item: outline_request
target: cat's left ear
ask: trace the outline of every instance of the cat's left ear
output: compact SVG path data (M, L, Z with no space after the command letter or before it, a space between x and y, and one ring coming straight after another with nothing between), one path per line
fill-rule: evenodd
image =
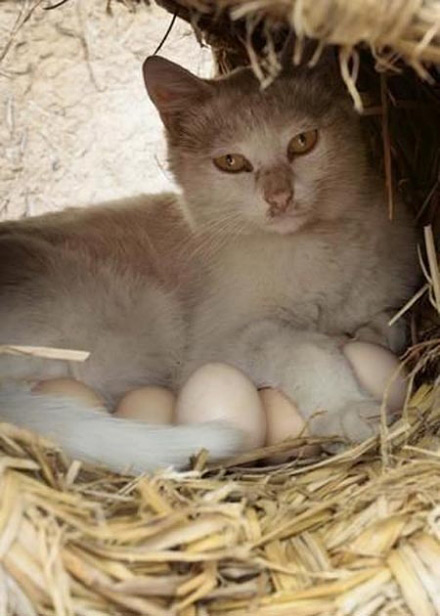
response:
M147 91L152 101L158 110L165 125L169 124L173 115L178 114L199 103L213 96L214 92L213 86L206 81L197 77L177 64L158 56L151 56L146 59L143 65L143 75Z

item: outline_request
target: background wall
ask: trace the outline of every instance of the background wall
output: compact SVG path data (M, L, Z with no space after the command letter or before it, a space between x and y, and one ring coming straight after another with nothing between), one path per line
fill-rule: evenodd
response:
M34 10L35 0L3 0L0 4L0 219L34 215L72 205L91 205L105 200L172 188L172 181L167 174L162 128L157 113L146 95L141 73L142 61L157 48L170 22L170 15L156 7L149 8L142 4L133 12L120 2L111 2L111 15L106 10L106 0L69 0L62 6L49 12L42 8L50 3L45 0ZM200 75L210 75L212 68L210 51L201 48L187 25L177 21L160 54L180 63ZM9 51L1 61L2 53L8 45Z

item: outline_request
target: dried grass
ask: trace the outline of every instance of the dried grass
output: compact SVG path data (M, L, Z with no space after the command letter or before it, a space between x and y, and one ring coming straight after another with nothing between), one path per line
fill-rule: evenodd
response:
M206 35L214 40L210 42L221 41L226 49L237 47L248 39L244 32L252 36L261 24L266 42L266 55L270 55L268 37L276 41L278 33L287 27L296 33L297 43L294 53L295 60L299 59L299 51L305 39L314 39L323 44L339 45L343 62L346 68L354 48L361 43L367 46L383 66L390 66L399 57L421 74L426 74L423 63L433 62L440 63L440 4L434 0L394 0L387 2L379 0L175 0L155 0L174 14L178 10L180 16L190 21Z
M333 458L322 458L307 466L301 461L270 467L226 466L184 473L164 472L151 477L127 478L68 462L49 443L25 431L4 424L0 426L1 463L0 468L0 604L3 614L62 615L147 614L152 616L237 614L302 616L395 614L440 615L440 408L437 394L430 386L420 387L403 418L387 433L388 464L379 455L379 443L374 439Z
M45 359L54 359L68 361L83 362L87 360L90 355L90 353L86 351L73 350L69 349L61 349L50 347L19 345L8 345L0 344L0 354L5 354L19 356L28 356L37 357Z
M421 62L440 62L440 8L438 3L427 0L394 0L390 3L379 0L327 0L319 2L311 0L223 0L215 4L231 8L231 16L236 20L250 15L254 19L259 16L288 22L297 35L315 39L346 48L352 48L361 42L366 44L386 61L395 53L415 67L419 67ZM182 5L202 7L213 3L198 0L183 0Z

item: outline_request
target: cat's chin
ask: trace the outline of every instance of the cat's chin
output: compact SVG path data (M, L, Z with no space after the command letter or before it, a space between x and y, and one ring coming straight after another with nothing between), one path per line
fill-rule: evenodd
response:
M295 214L297 215L286 216L273 219L266 221L264 226L265 230L270 232L275 233L282 235L292 234L298 231L306 224L307 220L307 214Z

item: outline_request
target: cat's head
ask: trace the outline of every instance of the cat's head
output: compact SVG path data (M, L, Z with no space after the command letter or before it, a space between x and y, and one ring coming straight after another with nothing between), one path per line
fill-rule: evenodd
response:
M191 215L196 224L218 226L218 232L249 233L257 229L287 234L320 220L336 218L349 208L366 167L364 148L360 132L359 121L343 88L322 70L303 69L285 73L263 90L250 69L240 69L223 78L212 80L200 79L174 63L158 57L151 57L144 62L144 78L149 95L159 111L167 133L170 168L182 189Z

